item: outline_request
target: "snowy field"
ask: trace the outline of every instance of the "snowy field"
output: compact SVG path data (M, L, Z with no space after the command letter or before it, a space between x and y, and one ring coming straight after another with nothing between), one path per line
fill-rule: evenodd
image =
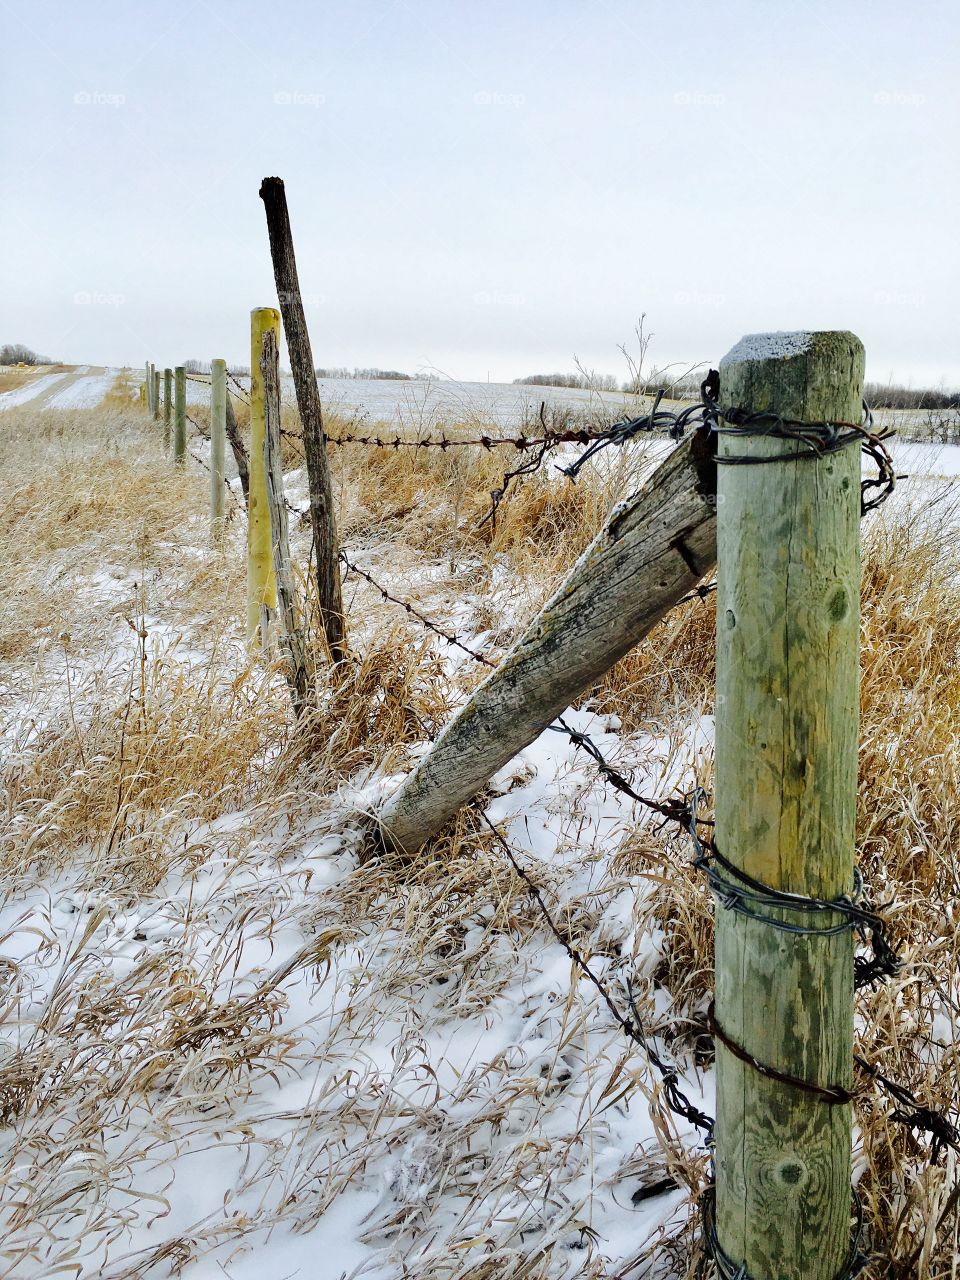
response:
M352 644L361 658L349 702L329 687L323 745L306 764L290 763L289 707L278 670L249 664L243 641L243 518L232 520L223 556L210 548L205 512L208 476L196 465L174 475L141 411L82 412L112 386L116 370L80 371L44 382L39 395L68 396L74 414L23 419L38 461L17 479L10 528L31 534L0 652L1 762L8 811L0 848L7 885L0 921L9 992L0 1038L2 1274L16 1280L72 1275L84 1280L316 1280L682 1280L696 1264L692 1203L709 1170L703 1137L663 1108L659 1078L553 939L498 847L467 823L411 868L369 860L367 818L478 680L477 663L423 633L355 575L344 581ZM631 992L648 1033L694 1103L713 1113L713 1068L698 1046L709 992L709 900L684 845L604 782L592 762L561 735L547 730L492 781L485 807L544 891L554 916L627 1011ZM569 543L588 486L528 483L503 516L531 523L490 546L465 536L487 504L490 480L449 459L352 464L338 451L339 515L348 554L386 585L492 657L503 651L563 566L550 538ZM710 606L694 602L643 648L615 688L565 713L643 793L664 798L711 781ZM905 988L897 1015L863 1012L862 1019L896 1016L904 1044L932 1029L922 1052L952 1042L950 993L918 1012ZM913 473L900 500L960 471L960 449L896 446L897 466ZM291 506L306 506L303 470L286 475ZM865 734L894 759L888 727ZM309 555L307 530L294 527L295 559ZM374 383L372 392L401 397L408 385ZM860 1134L858 1178L872 1168Z

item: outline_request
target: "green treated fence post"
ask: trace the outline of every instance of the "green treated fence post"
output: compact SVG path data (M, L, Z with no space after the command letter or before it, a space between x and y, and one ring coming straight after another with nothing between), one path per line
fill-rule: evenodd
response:
M172 411L172 393L173 373L171 368L164 368L164 430L163 441L165 451L169 449L171 441Z
M795 440L720 434L717 497L719 584L717 615L716 840L718 851L746 874L780 890L832 899L851 892L853 883L858 738L860 449L854 445L816 459L780 460L761 465L723 465L724 456L793 456L801 447ZM756 1280L836 1280L849 1253L851 1220L851 1106L762 1074L723 1043L724 1037L763 1064L800 1081L847 1090L852 1085L853 941L850 932L813 936L777 930L762 917L800 926L840 924L841 918L755 905L753 918L718 903L716 914L717 1123L716 1128L716 1213L719 1244L734 1265ZM775 412L796 421L860 421L864 359L863 345L847 331L753 335L742 340L720 363L722 406Z
M181 465L185 465L186 451L186 384L185 367L177 366L174 371L175 381L174 443L174 461Z
M221 545L223 537L225 510L225 476L224 472L226 429L226 407L227 399L226 362L222 359L213 359L211 367L211 405L210 428L211 452L210 459L211 535L215 545Z

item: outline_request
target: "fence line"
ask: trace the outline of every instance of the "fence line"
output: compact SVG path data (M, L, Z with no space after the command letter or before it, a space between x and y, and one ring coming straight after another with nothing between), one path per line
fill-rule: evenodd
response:
M822 423L797 423L766 410L720 410L716 385L705 381L700 404L675 413L662 410L659 394L651 412L607 427L556 431L545 428L539 436L480 435L453 440L445 435L410 438L347 434L323 439L332 446L352 445L380 449L512 448L526 456L493 493L492 517L512 482L539 469L548 454L561 445L580 444L586 451L562 472L574 479L586 462L607 446L627 444L641 433L665 430L678 440L688 426L709 427L718 446L722 477L726 466L758 461L751 450L758 438L767 461L791 467L796 459L852 458L851 444L861 445L877 464L877 476L860 480L860 514L880 504L892 490L896 479L882 432L873 432L868 412L865 425L853 422L850 408L828 411ZM694 867L705 873L718 898L718 975L725 967L723 928L745 915L758 922L759 938L769 937L772 912L830 912L841 915L841 924L825 928L791 927L787 932L809 945L812 934L842 939L851 928L873 943L873 956L857 956L857 986L870 985L896 972L898 960L889 942L887 923L868 908L856 906L845 897L788 891L748 874L721 854L713 837L705 841L699 833L702 792L664 801L642 795L608 762L590 738L559 719L548 727L565 734L592 758L601 776L613 787L684 832L694 845ZM787 1199L775 1196L766 1219L753 1208L747 1216L747 1235L736 1235L737 1214L742 1218L743 1190L738 1186L734 1214L725 1205L732 1193L723 1184L723 1129L720 1125L716 1180L701 1198L705 1243L720 1275L747 1280L787 1265L788 1273L833 1280L856 1274L865 1260L859 1251L859 1224L849 1244L849 1212L835 1194L828 1201L833 1222L821 1211L812 1231L785 1244L779 1229ZM785 1069L766 1060L777 1053L755 1053L743 1047L744 1027L726 1011L718 1016L711 1003L707 1026L717 1046L718 1098L722 1117L724 1068L734 1074L741 1094L746 1081L755 1080L748 1115L729 1128L770 1125L761 1118L773 1086L800 1094L791 1114L803 1117L817 1106L844 1107L857 1095L847 1084L819 1083L820 1063L811 1082L809 1060ZM716 1124L680 1090L678 1069L663 1058L644 1029L629 985L625 991L629 1017L553 918L543 894L506 838L481 809L478 814L527 890L552 935L564 948L578 972L592 984L628 1040L641 1048L660 1077L662 1097L671 1110L712 1140ZM843 1035L830 1038L839 1064L846 1060L900 1105L889 1120L932 1137L928 1160L935 1165L946 1148L960 1151L960 1133L946 1113L924 1106L912 1092L889 1078L865 1058L845 1052ZM397 597L341 550L338 557L347 575L354 573L425 629L493 672L501 665L431 619L410 602ZM205 433L185 412L184 380L207 382L177 368L177 443L181 416ZM675 600L679 604L705 599L717 590L717 581L699 584ZM159 419L158 375L147 380L147 410ZM840 1164L849 1165L849 1136L832 1134ZM758 387L751 368L740 401L750 404ZM217 468L211 466L211 520L218 490ZM854 474L838 476L849 491L860 477L859 463ZM244 387L223 369L223 397L227 378L246 401ZM789 1146L792 1153L804 1142L804 1120ZM835 598L831 605L832 626L844 617ZM803 990L803 984L787 977L789 990ZM743 526L743 515L731 520L731 530ZM250 519L257 499L251 484ZM615 514L610 537L620 536ZM729 783L721 790L729 796L737 791ZM769 1152L783 1163L775 1142ZM257 414L256 391L248 402ZM284 437L299 439L296 433L280 432ZM741 841L727 840L735 851Z

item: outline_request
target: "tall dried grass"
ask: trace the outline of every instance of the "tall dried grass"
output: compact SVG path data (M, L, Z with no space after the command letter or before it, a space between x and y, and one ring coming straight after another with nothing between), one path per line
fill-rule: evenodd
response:
M483 672L446 651L360 579L346 579L354 661L334 678L322 674L317 717L295 735L280 671L250 663L242 642L243 528L235 519L222 557L207 547L206 474L194 464L177 473L163 457L156 428L123 402L97 411L9 412L1 418L0 682L5 818L0 838L6 990L0 1060L2 1255L8 1276L189 1274L192 1260L228 1256L271 1229L311 1230L346 1191L364 1188L370 1206L355 1232L372 1254L352 1273L443 1280L519 1277L692 1277L701 1266L691 1205L707 1176L707 1159L655 1104L654 1123L625 1163L616 1140L657 1097L657 1080L562 961L545 967L544 925L513 872L467 810L414 865L359 860L370 780L400 769ZM960 518L949 485L883 511L865 528L860 858L876 899L893 914L908 963L900 979L858 999L859 1038L866 1054L934 1104L958 1111L955 800L960 769ZM622 458L572 485L549 473L524 480L488 523L489 494L515 459L506 452L366 450L351 446L333 452L340 525L348 551L395 591L496 654L597 529L613 496L632 478ZM599 784L591 777L557 794L562 834L556 858L527 860L563 930L593 957L618 996L630 977L641 1015L693 1078L711 1057L702 1022L711 983L711 902L682 845L646 823L625 820L612 857L581 847L580 831ZM884 1102L866 1091L858 1105L857 1171L872 1246L894 1277L945 1280L956 1273L955 1165L926 1169L923 1143L891 1122ZM711 775L708 752L690 760L689 727L712 710L712 604L694 601L608 673L591 697L594 709L621 719L623 768L637 743L655 739L659 776ZM609 1257L603 1215L622 1205L621 1237L645 1191L676 1183L627 1252ZM216 1153L217 1202L191 1213L180 1187L187 1152Z

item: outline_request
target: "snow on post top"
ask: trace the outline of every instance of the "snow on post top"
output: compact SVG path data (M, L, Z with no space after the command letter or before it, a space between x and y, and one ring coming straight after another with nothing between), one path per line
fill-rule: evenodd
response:
M745 335L720 361L720 368L733 363L786 358L800 354L808 348L814 335L811 331L777 331Z

